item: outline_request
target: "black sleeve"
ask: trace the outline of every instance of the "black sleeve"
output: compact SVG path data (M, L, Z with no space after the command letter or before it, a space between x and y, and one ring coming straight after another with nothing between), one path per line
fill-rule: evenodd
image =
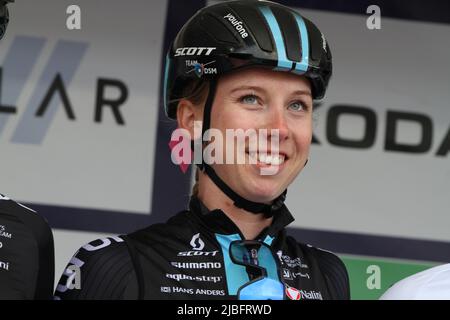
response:
M126 244L123 238L119 236L115 236L102 239L95 240L82 247L75 253L61 277L58 284L54 295L56 300L106 300L137 299L137 282L131 258Z
M337 300L350 300L350 289L348 273L346 268L344 264L341 259L331 252L315 248L314 247L315 254L318 260L319 267L323 273L332 299Z
M38 299L43 300L52 298L54 279L54 249L53 236L51 230L46 221L33 210L13 201L0 194L0 284L0 299Z
M54 241L52 232L46 220L36 214L29 214L22 218L26 224L29 225L35 236L39 253L38 262L38 271L34 297L34 299L43 300L52 299L53 296L54 280L55 275L54 270Z

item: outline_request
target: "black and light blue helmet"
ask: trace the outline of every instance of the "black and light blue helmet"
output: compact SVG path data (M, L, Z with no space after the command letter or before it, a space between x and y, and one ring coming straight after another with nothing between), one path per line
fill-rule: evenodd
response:
M292 72L304 76L311 81L313 99L320 99L324 97L327 86L332 73L332 59L330 49L324 36L318 28L310 21L288 7L269 1L243 0L229 1L206 7L198 11L181 29L172 44L167 55L164 90L165 108L166 114L171 118L176 119L177 99L182 98L181 94L186 83L193 79L202 79L209 80L214 79L230 71L249 66L262 66L282 71Z

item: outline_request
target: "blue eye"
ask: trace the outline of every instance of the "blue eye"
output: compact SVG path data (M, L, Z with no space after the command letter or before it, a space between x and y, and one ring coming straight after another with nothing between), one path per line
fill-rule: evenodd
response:
M307 109L302 102L298 101L291 103L288 107L292 110L296 111L300 111L305 110Z
M257 96L253 95L247 95L240 98L240 101L245 104L249 104L254 105L258 103Z

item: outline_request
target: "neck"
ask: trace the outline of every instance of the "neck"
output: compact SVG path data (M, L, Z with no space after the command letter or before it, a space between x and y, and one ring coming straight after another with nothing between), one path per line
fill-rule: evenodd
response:
M205 205L208 209L221 209L233 222L236 225L247 240L253 240L260 234L262 230L271 224L273 218L267 218L261 213L256 214L234 206L233 201L217 187L214 183L206 174L199 172L198 197Z

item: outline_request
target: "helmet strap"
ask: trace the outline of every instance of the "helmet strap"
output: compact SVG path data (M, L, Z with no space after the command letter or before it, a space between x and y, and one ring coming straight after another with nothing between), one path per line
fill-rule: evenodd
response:
M210 165L203 163L203 170L216 185L220 189L231 199L233 200L233 204L238 208L240 208L255 214L263 213L265 217L272 217L276 211L282 207L284 203L286 197L287 189L270 204L254 202L244 198L238 194L227 185L216 173Z

